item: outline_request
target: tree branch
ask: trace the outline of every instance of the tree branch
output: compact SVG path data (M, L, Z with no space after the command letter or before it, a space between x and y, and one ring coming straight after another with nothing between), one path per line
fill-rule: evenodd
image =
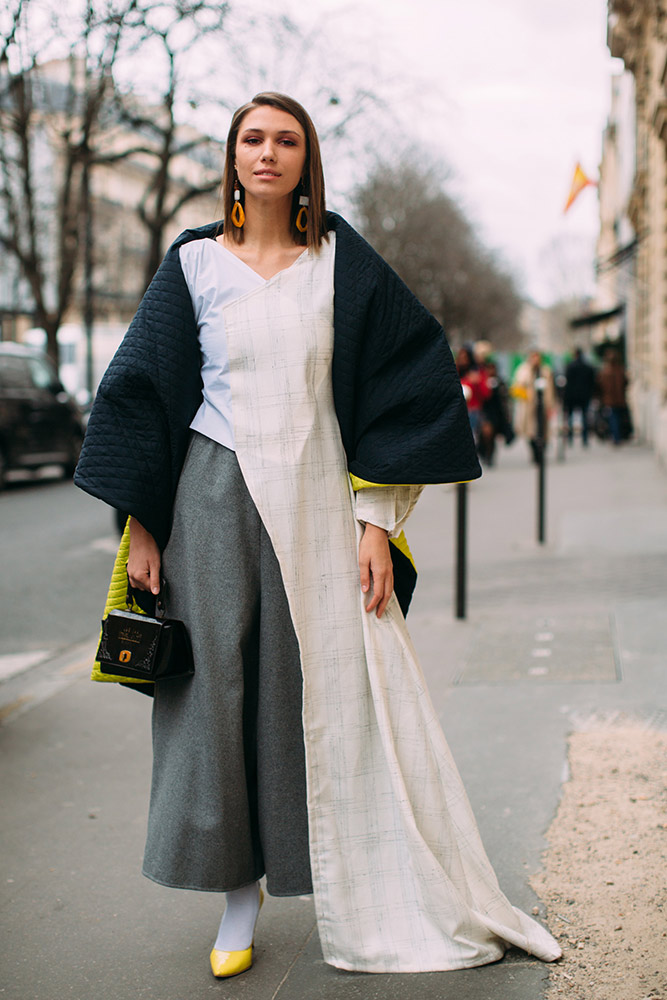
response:
M165 222L169 221L188 203L194 199L211 193L217 190L220 185L220 179L215 180L197 187L191 187L180 196L169 211L165 215Z

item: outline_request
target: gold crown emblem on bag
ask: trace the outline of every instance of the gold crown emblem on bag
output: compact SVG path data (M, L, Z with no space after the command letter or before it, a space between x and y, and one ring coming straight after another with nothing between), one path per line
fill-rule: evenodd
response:
M130 623L118 631L118 638L122 641L133 643L142 643L142 635L141 631L132 625Z

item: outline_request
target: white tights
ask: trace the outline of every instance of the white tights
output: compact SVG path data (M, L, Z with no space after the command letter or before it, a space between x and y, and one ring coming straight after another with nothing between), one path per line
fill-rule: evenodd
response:
M259 883L256 882L242 888L226 893L226 907L220 925L217 938L214 946L216 950L227 951L238 951L247 949L252 945L255 926L259 910Z

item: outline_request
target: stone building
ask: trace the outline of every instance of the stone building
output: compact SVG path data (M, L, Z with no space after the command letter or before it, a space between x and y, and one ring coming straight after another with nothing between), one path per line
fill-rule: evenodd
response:
M600 227L596 249L597 282L595 304L599 318L596 324L593 339L596 344L617 344L621 350L634 348L633 330L635 277L637 242L628 212L635 177L635 98L634 77L626 71L612 77L610 113L603 136L598 188Z
M663 0L609 0L608 43L612 55L621 59L634 80L635 154L634 171L627 203L627 215L636 239L630 287L618 292L625 297L628 368L632 382L631 399L635 421L640 435L652 443L663 459L667 462L667 7ZM614 252L609 242L608 219L602 217L601 258L609 260ZM617 142L606 154L603 169L611 172L613 156L622 154ZM617 251L622 251L624 236L619 231Z

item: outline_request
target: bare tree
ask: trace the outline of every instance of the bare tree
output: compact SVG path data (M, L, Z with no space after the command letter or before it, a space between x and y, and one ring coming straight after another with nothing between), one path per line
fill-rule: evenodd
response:
M0 52L0 246L14 259L31 297L35 323L46 331L48 353L58 361L57 332L77 293L77 268L83 263L83 310L90 329L94 310L92 278L95 236L91 177L96 168L141 156L149 164L144 193L136 210L149 235L143 286L137 288L138 296L153 275L162 254L165 228L186 201L214 190L219 179L217 170L203 183L174 180L174 162L180 157L205 158L214 149L219 158L220 144L177 125L176 112L182 63L205 33L220 31L227 5L209 0L94 0L85 0L72 17L45 3L32 7L23 0L16 0L5 42ZM137 65L142 59L154 58L155 43L161 44L166 61L166 80L158 106L141 106L128 88L122 93L114 80L122 62ZM58 63L40 61L44 39L50 32L72 41L68 54ZM35 8L43 18L37 31L27 15Z
M519 327L521 303L513 278L480 242L473 228L455 202L444 190L444 178L433 169L415 165L416 156L411 156L388 173L383 167L378 167L356 191L355 202L363 233L373 245L397 271L413 291L446 328L453 342L459 344L467 340L488 339L499 349L519 346L522 338Z
M229 5L211 0L76 0L66 6L56 0L15 0L5 48L0 50L0 245L18 268L36 325L46 329L49 354L58 358L57 330L69 313L81 308L90 333L96 311L126 301L133 307L158 266L176 216L183 207L214 191L219 186L229 110L262 89L281 89L293 93L312 110L324 143L333 147L337 164L362 152L357 129L363 117L382 107L367 85L367 67L350 62L342 73L329 44L324 21L306 30L286 16L236 10L231 30L227 28ZM136 217L147 237L139 267L134 244L130 282L121 262L128 245L123 230L130 220L96 195L95 179L122 166L136 181ZM62 40L59 48L45 43L49 38ZM37 31L27 13L39 19ZM137 227L129 223L133 241Z
M215 191L219 185L222 142L210 136L210 131L200 131L182 125L182 114L185 107L191 110L211 103L197 92L191 68L202 58L201 53L212 40L222 49L226 43L223 33L229 5L211 0L138 0L126 23L128 44L124 59L134 68L146 59L151 59L156 69L152 83L144 94L120 87L115 90L115 106L119 121L125 128L143 141L116 154L98 157L97 162L109 164L121 158L143 156L150 165L150 175L137 208L138 216L147 232L148 242L144 271L144 288L148 285L164 253L165 231L179 211L192 200ZM177 178L174 164L183 157L197 160L210 170L206 179Z
M48 79L41 75L39 61L40 42L28 19L29 3L18 0L11 14L11 27L0 65L0 246L12 257L28 287L33 304L34 322L46 331L48 352L57 364L58 356L57 332L71 304L74 293L74 279L89 207L89 171L99 130L100 113L106 101L126 12L134 6L134 0L127 0L123 10L116 4L113 17L106 17L101 26L89 2L83 7L78 55L60 63L60 73ZM57 13L51 10L51 29L57 24Z

